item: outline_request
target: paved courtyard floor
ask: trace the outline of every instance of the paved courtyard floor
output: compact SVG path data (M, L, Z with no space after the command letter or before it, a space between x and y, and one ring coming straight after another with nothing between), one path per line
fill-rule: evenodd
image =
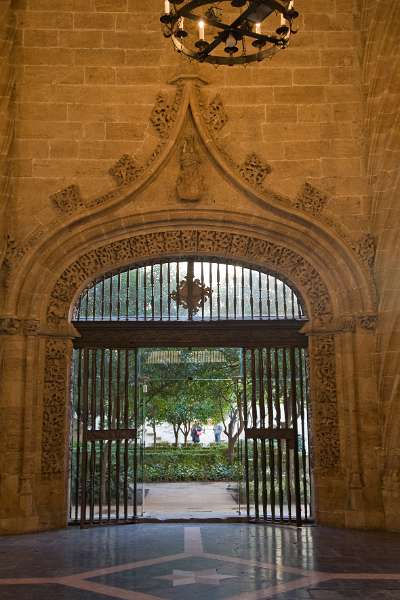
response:
M234 499L233 491L237 488L237 483L233 482L169 482L165 483L144 483L145 491L144 516L159 518L179 518L236 517L239 510L238 501Z
M0 539L0 599L5 600L102 600L110 599L145 600L342 600L348 599L371 600L400 600L400 535L387 533L350 531L317 527L302 528L246 524L140 524L133 525L101 527L83 530L76 528L32 535L4 537Z

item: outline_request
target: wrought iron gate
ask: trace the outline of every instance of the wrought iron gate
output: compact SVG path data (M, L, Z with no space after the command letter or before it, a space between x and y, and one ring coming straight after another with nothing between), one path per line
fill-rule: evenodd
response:
M139 409L138 358L138 350L120 349L85 349L75 350L73 379L72 430L70 519L84 526L105 522L129 522L135 519L138 513L138 507L141 503L143 490L138 487L138 476L140 464L140 447L139 438L142 421Z
M244 417L245 422L244 453L244 480L247 515L256 519L271 520L275 522L293 522L297 524L310 520L312 509L310 460L308 448L308 415L307 352L305 348L289 347L269 347L243 350Z
M241 349L243 360L243 404L245 427L238 451L243 458L245 475L238 497L246 502L248 518L298 523L310 520L312 507L308 434L307 339L300 331L306 319L303 303L298 291L275 274L266 272L259 268L202 257L183 257L127 267L104 275L92 283L81 295L74 309L74 325L82 336L74 341L70 495L70 520L83 526L106 522L131 522L137 518L143 505L143 435L144 425L139 368L140 347L234 347Z

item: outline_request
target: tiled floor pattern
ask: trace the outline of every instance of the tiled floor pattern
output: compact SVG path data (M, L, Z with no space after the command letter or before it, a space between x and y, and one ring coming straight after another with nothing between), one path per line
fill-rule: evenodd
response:
M0 599L5 600L99 600L109 598L132 600L264 600L271 598L278 600L342 600L346 599L379 600L400 600L400 535L387 533L348 531L314 527L295 528L245 524L159 525L136 525L107 527L85 530L74 529L19 537L5 537L0 540Z

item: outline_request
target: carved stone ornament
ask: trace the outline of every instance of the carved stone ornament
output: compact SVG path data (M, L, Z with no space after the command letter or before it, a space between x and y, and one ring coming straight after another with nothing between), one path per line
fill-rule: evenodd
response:
M169 230L169 231L139 235L119 241L115 241L99 247L85 254L65 269L52 290L47 312L48 324L58 327L67 319L69 308L76 291L100 272L113 269L118 265L128 265L146 258L187 254L211 254L215 256L238 258L250 263L255 262L283 275L305 292L310 308L310 317L329 314L333 311L327 287L314 267L300 255L290 249L262 239L228 232L211 230Z
M248 183L253 186L258 187L262 186L262 184L267 175L271 173L272 169L270 165L263 162L255 153L251 153L253 154L248 155L244 163L240 167L239 171L242 178Z
M142 174L143 168L139 167L133 157L125 153L117 162L114 166L109 169L109 173L115 180L118 186L133 182Z
M294 203L295 207L310 213L315 216L320 215L325 207L328 201L328 196L317 189L310 184L311 183L306 182L297 197Z
M224 108L222 100L220 96L216 95L214 99L203 109L202 114L205 122L209 129L212 133L217 134L224 126L228 120L228 116Z
M371 268L373 267L375 261L376 249L376 239L371 233L366 233L361 237L357 243L355 248L357 253L362 260Z
M184 202L195 202L200 200L204 190L204 181L201 172L201 161L195 143L194 136L186 136L182 142L180 150L180 174L177 180L176 189L178 199Z
M322 333L354 332L356 328L356 318L352 316L335 317L331 314L324 315L322 314L317 316L302 327L301 332L307 335L319 335Z
M166 95L160 92L156 98L156 102L151 113L150 121L160 137L162 138L166 136L172 124L175 122L177 114L177 106L175 104L170 104Z
M23 321L23 331L25 335L37 335L39 331L40 323L38 320L28 319Z
M84 208L85 206L80 194L79 186L73 184L58 192L50 196L50 199L54 204L59 212L64 213L71 214L80 209Z
M36 335L39 331L39 321L31 319L22 320L15 317L7 317L3 318L0 318L0 335L14 335L22 333L25 335Z
M312 337L311 348L312 380L313 384L311 391L312 403L311 409L313 428L313 438L312 442L314 466L323 474L332 474L340 468L340 443L336 389L336 371L335 342L333 334Z
M195 279L193 275L188 273L180 283L178 288L170 294L170 297L179 305L188 310L190 314L194 314L198 312L207 301L211 294L211 289L204 284L201 283L199 279Z
M5 335L14 335L20 333L21 329L21 322L19 319L11 317L0 318L0 334Z
M42 445L41 476L44 481L48 481L65 477L65 468L64 464L66 431L66 416L67 364L69 360L67 353L67 341L60 339L50 339L46 340L45 361L44 388L42 427Z
M364 315L359 317L358 320L361 328L362 328L369 331L374 331L376 328L378 320L378 316L374 314L369 314L371 315Z

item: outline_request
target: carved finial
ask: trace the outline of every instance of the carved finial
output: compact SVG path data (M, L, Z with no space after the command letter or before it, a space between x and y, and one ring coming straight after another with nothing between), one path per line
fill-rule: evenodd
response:
M254 153L248 155L244 163L239 167L240 174L246 182L254 186L259 187L261 186L266 176L272 172L272 167L268 164L264 162Z
M373 267L375 261L376 249L376 238L370 233L366 233L359 239L357 243L355 248L357 253L364 262L371 268Z
M180 157L180 174L177 180L176 190L179 200L189 202L199 201L204 191L204 181L201 172L201 161L198 152L196 148L194 136L186 136L181 144Z
M71 214L79 209L85 208L84 202L81 197L79 188L77 185L73 184L58 192L50 196L50 200L54 203L58 211L62 213Z
M125 184L135 181L139 177L143 170L142 168L138 166L133 158L129 154L124 154L117 162L114 166L109 169L109 174L113 176L118 186Z
M220 96L216 95L214 99L210 103L203 111L203 117L210 130L217 134L224 126L228 120L228 116L224 108L222 100Z
M309 212L315 216L320 215L325 207L328 201L328 196L310 184L311 183L306 182L301 190L298 195L295 201L295 207L303 210Z

